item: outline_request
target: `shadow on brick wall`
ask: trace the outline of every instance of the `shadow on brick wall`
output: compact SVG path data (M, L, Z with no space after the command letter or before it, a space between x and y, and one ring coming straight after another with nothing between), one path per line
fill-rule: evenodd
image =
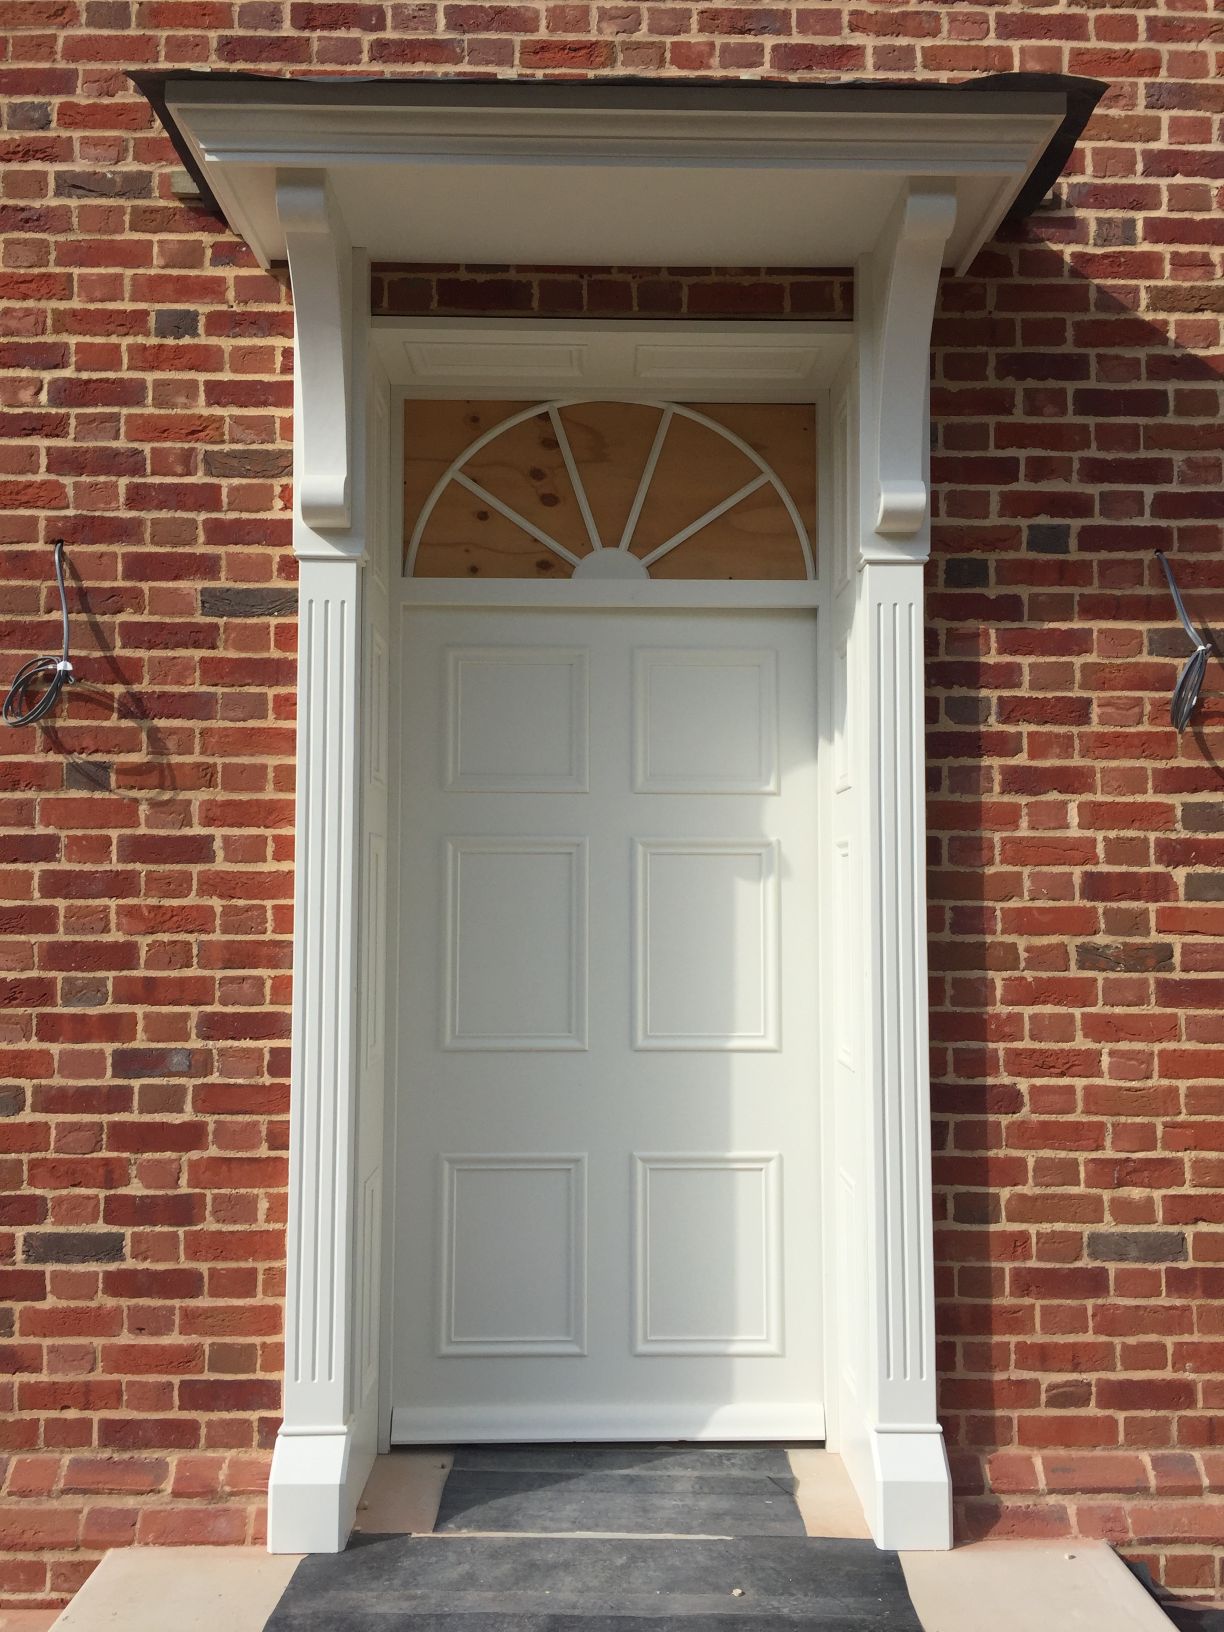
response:
M928 761L937 1288L941 1406L956 1471L959 1534L1097 1534L1174 1572L1178 1586L1211 1585L1201 1513L1191 1528L1143 1503L1160 1496L1188 1512L1209 1486L1196 1452L1219 1440L1220 1354L1199 1311L1224 1291L1221 1175L1206 1155L1224 1037L1217 937L1224 928L1224 684L1213 660L1194 727L1179 738L1168 720L1169 697L1188 649L1154 551L1169 553L1197 624L1224 625L1218 374L1186 345L1218 337L1219 286L1157 283L1124 245L1095 252L1074 240L1083 222L1054 215L1041 232L988 247L968 276L945 285L933 341L934 543L928 583Z
M182 791L175 764L171 729L155 718L148 694L135 689L116 649L114 618L95 604L95 596L66 555L66 577L71 587L70 610L86 620L93 640L85 653L74 655L75 680L62 696L58 714L43 727L48 745L64 762L65 787L83 791L97 790L146 802L177 796Z

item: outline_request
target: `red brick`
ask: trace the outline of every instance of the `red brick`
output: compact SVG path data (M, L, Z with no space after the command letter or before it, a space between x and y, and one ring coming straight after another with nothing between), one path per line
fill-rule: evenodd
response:
M258 1541L282 1314L270 1278L282 1264L293 661L288 491L290 301L220 223L165 191L168 144L118 68L153 62L317 72L676 73L955 78L1028 67L1099 73L1114 85L1048 208L985 246L969 276L944 278L933 355L934 561L927 621L939 1342L961 1535L1087 1535L1122 1541L1174 1585L1218 1592L1219 1502L1195 1489L1224 1409L1224 1180L1217 1084L1224 1073L1221 830L1186 812L1220 802L1210 712L1202 739L1168 729L1164 701L1183 648L1150 549L1173 548L1196 616L1219 621L1218 284L1213 20L1206 10L995 8L990 21L953 6L613 5L381 1L0 0L8 224L0 359L19 393L1 409L9 650L40 651L54 620L43 540L66 532L102 633L78 631L81 671L105 689L117 683L94 643L109 639L127 684L171 743L158 761L142 729L93 718L78 748L11 741L0 855L21 895L0 907L0 931L31 955L0 970L8 1020L0 1082L29 1086L29 1112L4 1122L11 1229L123 1233L133 1263L0 1269L17 1317L16 1356L49 1350L0 1443L24 1458L21 1489L109 1462L144 1470L109 1506L58 1497L77 1532L0 1565L0 1595L63 1598L104 1547L142 1541ZM493 314L847 315L847 280L758 270L557 271L380 267L374 288L385 309ZM132 1393L111 1412L69 1405L114 1382ZM1094 1232L1114 1240L1103 1261L1085 1261ZM72 779L105 766L108 790Z
M63 1490L84 1493L110 1493L134 1495L146 1494L161 1489L167 1480L169 1465L165 1459L106 1457L79 1457L70 1459L63 1480Z

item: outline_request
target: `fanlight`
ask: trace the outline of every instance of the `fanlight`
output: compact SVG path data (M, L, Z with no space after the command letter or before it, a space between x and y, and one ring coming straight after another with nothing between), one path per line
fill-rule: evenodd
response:
M505 404L407 403L405 443L406 518L415 517L406 550L406 571L416 576L550 576L589 579L814 577L815 431L811 405L711 404L707 411L672 402L559 399L501 414ZM444 464L457 436L487 425Z

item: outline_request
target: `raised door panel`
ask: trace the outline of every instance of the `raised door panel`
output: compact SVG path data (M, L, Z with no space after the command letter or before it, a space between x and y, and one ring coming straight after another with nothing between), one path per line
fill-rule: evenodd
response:
M774 840L680 838L636 843L635 1039L638 1049L717 1050L773 1050L779 1046L778 847Z
M584 792L588 784L588 665L585 650L544 647L475 647L453 647L447 654L446 695L447 758L445 787L452 792Z
M635 1352L642 1354L777 1354L781 1352L781 1157L777 1154L667 1154L635 1156Z
M634 788L642 793L775 794L779 786L776 656L772 649L649 648L636 651L634 667Z
M453 837L447 842L446 985L444 996L444 1043L448 1049L504 1050L585 1049L587 1010L587 847L582 839Z
M585 1343L585 1160L582 1156L484 1155L448 1155L442 1159L440 1354L456 1355L582 1354Z

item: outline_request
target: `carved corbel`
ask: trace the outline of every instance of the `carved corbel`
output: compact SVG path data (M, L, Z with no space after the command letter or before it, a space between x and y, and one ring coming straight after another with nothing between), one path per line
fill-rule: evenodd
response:
M877 534L911 538L923 526L929 502L929 479L925 429L928 406L930 342L939 275L946 245L956 218L956 195L951 181L910 181L877 252L879 259L875 382L877 413Z
M293 294L300 393L299 459L295 474L301 519L310 527L323 531L347 531L352 524L351 481L353 426L352 353L353 349L352 246L324 170L279 171L275 198L283 232Z

